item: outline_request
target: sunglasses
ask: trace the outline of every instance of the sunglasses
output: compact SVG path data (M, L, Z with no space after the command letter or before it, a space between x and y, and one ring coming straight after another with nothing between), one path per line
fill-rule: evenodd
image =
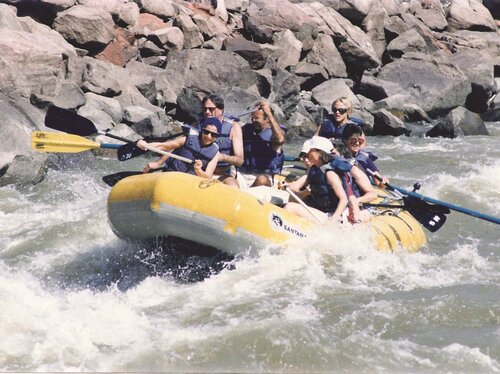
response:
M352 139L348 139L347 142L348 143L351 145L355 145L359 143L359 145L362 145L364 143L364 139L360 138L350 138Z
M207 110L211 113L212 113L218 108L216 107L203 107L203 111L206 112Z
M344 108L332 108L332 111L333 113L338 112L341 114L343 114L347 113L348 109Z
M214 138L218 137L218 133L214 132L204 129L203 131L202 129L202 132L203 134L208 136L209 135L213 137Z

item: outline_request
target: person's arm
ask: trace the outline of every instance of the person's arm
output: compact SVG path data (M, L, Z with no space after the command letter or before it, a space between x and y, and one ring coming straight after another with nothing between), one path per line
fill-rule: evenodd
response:
M170 152L184 145L186 141L186 136L185 136L163 142L156 142L148 143L143 140L139 140L137 143L138 147L146 151L145 145L147 145ZM155 169L161 167L165 162L170 157L166 155L162 155L157 161L149 162L142 171L147 174L151 169Z
M215 169L219 160L220 152L216 152L218 153L208 162L205 172L202 168L202 164L201 160L198 160L198 159L194 161L194 170L196 174L200 177L208 179L211 179L213 175Z
M373 179L378 188L385 188L385 184L389 182L388 178L387 178L381 174L379 170L375 164L372 160L368 158L366 161L366 169L369 169L374 172L375 175L380 176L381 180L374 178Z
M261 109L268 118L270 122L273 135L273 150L277 152L285 142L285 133L276 120L273 114L268 102L263 101L259 104Z
M166 142L154 142L148 143L142 139L137 142L137 146L141 149L146 150L145 146L147 145L148 146L163 150L169 152L171 152L176 149L184 145L186 141L187 137L186 136L182 136L177 138L165 141Z
M338 204L331 218L334 222L338 222L340 220L342 212L344 211L348 204L348 199L343 187L339 176L335 172L331 171L326 174L328 184L331 186L335 194L339 200Z
M377 195L373 188L367 175L356 166L352 166L351 173L357 185L364 194L358 198L358 203L368 203L376 199Z
M238 123L233 121L231 130L230 134L230 138L232 141L233 155L222 154L219 158L219 162L226 162L236 166L241 166L244 160L243 157L243 139L241 127Z

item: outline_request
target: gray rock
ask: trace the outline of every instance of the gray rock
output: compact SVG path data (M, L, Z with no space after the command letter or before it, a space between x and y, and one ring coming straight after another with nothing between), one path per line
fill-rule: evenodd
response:
M86 6L77 5L59 13L54 21L53 27L58 32L67 40L76 45L85 49L101 49L111 41L114 36L114 32L113 28L114 24L111 14L105 10Z
M358 27L351 23L332 8L327 8L319 3L315 2L310 4L300 4L301 8L310 15L314 15L314 21L319 24L319 27L332 35L338 50L342 56L345 63L354 70L361 70L375 68L380 66L381 62L371 43L370 38Z
M453 138L474 135L490 135L483 121L479 115L470 111L463 107L457 107L448 114L443 120L426 133L426 136L433 137L440 137Z
M405 125L401 120L385 109L382 109L373 113L374 118L373 135L388 135L393 136L410 135L411 131L407 129Z
M466 30L487 31L496 31L497 27L495 21L486 7L482 3L480 0L451 0L451 3L448 16L448 22L451 28Z
M30 99L33 104L41 108L44 108L52 104L62 108L69 109L84 105L86 100L83 92L77 84L69 80L61 80L56 77L51 77L42 82L37 92L33 92Z
M415 28L413 28L407 31L406 31L393 40L388 44L386 49L388 54L393 60L400 58L407 52L427 52L426 44L425 41L420 34Z
M194 50L172 51L168 56L167 64L165 71L171 82L171 88L175 93L179 93L183 88L187 87L192 88L196 91L211 92L218 92L226 87L230 87L234 86L246 89L258 83L257 75L250 67L247 61L237 54L225 51L213 51L209 50L193 49Z
M424 1L420 2L413 2L409 10L420 20L427 26L431 29L435 31L441 31L445 29L448 25L446 20L445 13L440 2L438 1Z
M315 87L312 91L312 101L319 104L329 111L331 110L331 104L335 99L343 96L348 97L352 104L354 108L360 108L360 104L358 99L351 90L346 84L343 79L334 78L327 81Z
M174 27L175 25L183 32L184 36L184 48L189 49L198 47L202 45L204 41L203 37L198 28L189 15L181 14L175 17Z
M33 154L29 155L19 155L15 156L11 163L0 168L0 188L8 185L27 186L40 183L44 178L48 169L48 165L47 156L42 154Z
M477 113L481 113L488 110L488 103L491 97L497 92L497 88L494 77L494 69L493 62L489 54L482 51L472 50L463 50L451 56L448 61L457 65L471 81L471 90L466 100L465 107L470 110Z
M170 0L143 0L143 4L142 7L145 12L153 14L161 18L167 19L173 17L177 15L176 9Z
M262 69L265 63L265 58L260 44L246 39L241 36L227 38L224 42L224 48L228 51L233 52L239 55L245 59L250 65L252 69L257 70Z
M345 64L333 41L332 37L329 35L323 34L319 35L310 51L306 56L305 61L311 63L319 65L326 69L330 77L336 77L343 78L347 77L347 73Z
M315 64L304 62L300 62L296 67L294 71L295 75L302 78L300 84L301 90L309 90L315 87L328 79L328 74L322 66Z
M417 100L413 102L418 105L432 117L445 113L459 105L464 105L468 94L470 93L470 81L463 73L460 69L455 66L422 54L412 53L406 53L404 57L384 66L378 75L378 79L394 83L384 87L389 96L397 94L408 94Z
M255 41L263 43L271 43L275 32L282 30L289 30L293 32L298 40L303 41L309 39L313 39L316 34L317 24L300 8L300 4L293 4L286 0L276 0L272 1L264 0L253 0L248 7L248 16L244 20L246 29L253 37Z

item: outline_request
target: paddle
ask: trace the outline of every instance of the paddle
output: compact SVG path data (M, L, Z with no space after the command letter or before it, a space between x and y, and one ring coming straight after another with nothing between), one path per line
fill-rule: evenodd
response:
M95 134L99 134L128 143L135 144L135 141L114 135L106 131L97 130L92 121L68 110L54 106L50 106L48 110L45 119L45 124L47 127L77 135L88 136ZM192 163L193 161L184 157L146 145L145 148L150 151L171 157L187 163Z
M37 131L32 133L31 138L31 144L33 149L43 152L66 153L77 153L98 148L117 149L121 146L118 144L110 144L94 142L76 135L52 133L48 132Z
M102 181L108 185L108 186L112 187L121 180L123 179L131 176L144 174L144 172L142 171L122 171L124 172L120 172L108 175L102 177ZM148 171L148 173L160 171L164 168L158 168L156 169L152 169Z
M117 152L117 156L119 161L126 161L128 160L146 153L147 151L143 150L137 146L136 142L132 143L128 143L123 145L118 148ZM148 142L163 142L186 134L184 131L162 138L147 137L143 139Z
M396 186L392 186L393 189L414 199L414 201L425 202L436 204L431 207L439 206L444 209L451 210L449 209L459 212L472 216L476 218L482 219L493 223L500 224L500 218L494 216L488 215L465 208L457 205L445 202L422 195L411 191L408 191Z
M323 220L307 205L306 205L302 199L301 199L292 191L285 185L281 186L285 189L285 191L289 193L291 197L293 197L301 206L305 208L308 213L311 214L316 221L321 224L324 224Z
M119 161L126 161L141 155L147 152L137 147L136 144L126 144L118 149L117 155ZM179 133L174 134L167 137L146 137L144 140L148 142L163 142L186 134L186 132L192 127L189 125L180 125L184 131ZM250 111L239 115L238 116L232 115L225 117L232 120L239 121L241 117L249 114L254 111Z

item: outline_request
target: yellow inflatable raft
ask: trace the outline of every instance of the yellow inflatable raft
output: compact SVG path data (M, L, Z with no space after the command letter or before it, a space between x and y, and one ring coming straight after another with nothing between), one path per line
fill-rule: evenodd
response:
M314 224L283 209L273 203L286 201L288 196L286 192L265 187L249 192L229 187L217 181L209 181L184 173L170 172L134 176L123 179L112 188L108 200L108 214L111 227L118 237L131 241L140 241L165 236L174 236L216 248L232 255L251 250L257 250L271 244L282 245L292 238L302 238L307 236ZM404 209L381 210L367 225L371 225L376 246L379 250L395 250L400 247L411 252L419 250L427 241L421 225Z

